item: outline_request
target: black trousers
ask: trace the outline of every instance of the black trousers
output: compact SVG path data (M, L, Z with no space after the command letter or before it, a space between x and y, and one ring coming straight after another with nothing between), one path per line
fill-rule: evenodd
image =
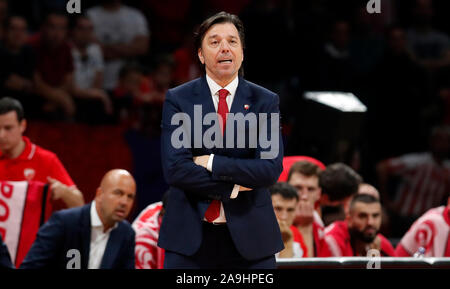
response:
M276 261L274 255L257 260L250 261L243 258L237 250L231 237L227 224L219 225L214 225L203 221L203 236L202 243L198 251L193 256L187 256L171 251L165 250L164 265L165 269L276 269Z

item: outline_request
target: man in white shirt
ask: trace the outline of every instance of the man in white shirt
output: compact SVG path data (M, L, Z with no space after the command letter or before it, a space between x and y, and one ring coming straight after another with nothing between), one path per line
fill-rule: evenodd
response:
M129 223L124 220L130 212L134 201L136 186L134 178L125 170L116 169L108 172L103 178L96 194L95 200L91 203L82 207L59 211L51 216L48 222L44 224L38 232L36 240L22 264L21 268L97 269L133 269L135 264L134 254L135 242L135 234Z
M109 91L114 89L117 83L119 72L121 68L125 65L126 59L134 58L143 55L148 52L149 42L149 32L145 16L139 10L121 4L121 0L105 0L101 6L94 7L88 10L87 14L93 23L96 36L101 45L105 59L104 84L104 88Z
M92 21L84 15L80 15L75 18L73 27L71 31L71 35L72 47L71 47L74 64L74 92L79 108L85 118L88 117L88 120L100 120L105 118L105 114L111 115L113 111L112 103L107 93L103 90L104 68L104 63L103 56L100 45L94 42L94 29Z

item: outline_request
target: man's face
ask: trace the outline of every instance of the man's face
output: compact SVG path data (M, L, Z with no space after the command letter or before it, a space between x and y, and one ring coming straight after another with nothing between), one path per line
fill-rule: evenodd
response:
M381 206L379 202L369 204L361 202L356 202L347 217L347 222L349 230L353 232L356 236L362 240L367 243L371 243L375 238L380 228L382 219L381 218Z
M47 42L52 46L57 46L61 44L66 38L68 21L66 17L59 15L50 15L47 21L44 31L46 38Z
M285 221L288 226L292 226L295 216L295 212L296 206L298 201L295 198L291 199L287 199L283 198L280 194L275 194L277 195L272 195L272 205L273 205L276 216L279 221Z
M5 40L7 44L15 48L20 48L26 43L28 35L27 32L27 25L26 21L22 18L18 17L13 17L10 21L8 29L6 31Z
M238 31L233 23L221 23L214 25L208 30L203 39L201 47L198 51L198 56L202 64L205 64L206 71L209 76L219 84L224 82L226 83L232 80L237 76L243 60L243 50Z
M89 19L85 18L80 18L77 22L77 24L74 29L73 32L73 38L75 42L79 45L84 46L86 46L92 42L94 38L94 36L93 32L94 28L92 23Z
M320 199L321 191L319 184L319 180L317 176L306 176L300 173L296 172L291 175L288 183L296 189L298 193L300 200L305 200L309 202L314 206L316 202Z
M22 139L22 135L25 130L26 126L26 121L22 120L20 123L18 120L16 111L12 111L7 113L0 115L0 148L1 152L10 151L13 149L19 144Z
M110 224L124 220L130 212L135 198L135 194L136 186L134 180L129 176L124 175L115 180L105 183L99 190L96 200L99 204L102 220Z

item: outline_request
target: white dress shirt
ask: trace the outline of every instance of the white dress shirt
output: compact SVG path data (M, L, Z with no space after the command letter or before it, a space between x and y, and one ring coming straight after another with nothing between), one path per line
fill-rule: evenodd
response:
M219 85L212 79L206 74L207 83L210 89L212 98L216 112L217 112L219 99L219 90L224 89L228 90L229 94L226 98L228 109L230 111L239 82L239 78L236 76L227 86L223 87ZM221 202L220 212L220 216L212 222L217 223L222 223L226 222L226 218L223 206ZM240 186L235 184L230 196L231 200L237 197L239 192ZM207 167L208 171L212 172L212 167L214 156L214 154L211 154L208 160Z
M96 208L96 204L94 200L91 205L90 213L91 225L91 236L89 256L88 269L99 269L101 264L105 250L110 234L110 232L118 226L117 222L112 228L111 228L104 232L104 227L99 217Z

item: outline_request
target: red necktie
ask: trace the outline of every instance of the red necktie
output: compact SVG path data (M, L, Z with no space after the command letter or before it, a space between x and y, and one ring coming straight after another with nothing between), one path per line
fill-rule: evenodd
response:
M226 100L227 95L228 97L229 91L225 89L220 89L219 92L219 99L217 112L219 116L222 120L222 122L218 122L221 124L222 131L222 135L224 135L226 126L226 120L228 111L229 113L228 106ZM208 222L212 222L220 216L220 201L216 200L212 200L212 201L207 210L205 213L205 217Z

